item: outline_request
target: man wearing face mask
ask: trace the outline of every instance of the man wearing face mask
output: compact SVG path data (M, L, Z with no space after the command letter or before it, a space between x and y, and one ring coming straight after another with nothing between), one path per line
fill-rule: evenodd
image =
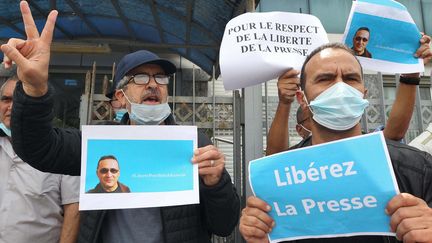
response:
M31 167L15 154L11 142L12 138L10 129L11 123L11 112L14 101L13 94L18 78L13 73L0 88L0 213L0 242L33 242L36 238L38 242L50 242L71 243L76 242L79 228L79 177L46 173L41 172Z
M266 155L287 151L289 138L288 129L289 114L291 109L291 105L294 99L296 93L300 85L300 81L298 77L299 72L293 69L291 69L279 77L277 85L278 89L279 102L274 119L271 125L267 139L267 146ZM416 87L420 82L420 73L413 73L411 74L402 74L400 77L395 99L388 119L385 125L379 131L383 130L384 137L391 140L400 141L404 138L405 134L409 127L410 121L414 110L416 93ZM302 123L300 123L299 113L301 108L300 106L297 113L297 120L296 129L300 136L305 137L301 134L307 134L310 129L310 117ZM416 51L415 56L422 57L421 53L430 52L429 41L430 37L422 34L421 45ZM426 55L423 59L424 64L428 63L432 57ZM290 149L298 148L299 143L289 148ZM301 116L305 116L303 110Z
M204 134L198 133L198 149L194 151L192 162L198 164L200 204L168 207L87 211L83 211L78 242L166 242L188 242L211 243L211 235L227 236L232 232L238 222L239 212L239 199L233 186L229 175L225 169L224 155L214 146ZM12 120L17 123L12 126L14 147L23 160L39 170L66 174L79 175L81 159L81 132L76 129L58 129L51 126L54 90L48 83L48 71L50 55L50 46L58 12L54 10L49 14L43 31L39 34L26 1L21 1L20 6L27 37L27 40L11 39L1 48L5 55L4 63L7 69L14 60L18 67L18 76L22 82L18 82L14 97L15 102L12 114ZM175 65L151 52L142 50L124 56L117 67L115 75L113 94L128 111L121 119L121 125L175 125L174 120L167 102L169 76L176 71Z
M359 121L369 102L364 98L367 91L364 85L362 68L355 56L349 48L339 43L330 43L322 46L313 51L304 62L301 73L300 82L301 90L296 91L296 97L303 110L312 117L311 130L313 135L300 143L299 148L319 144L361 135L361 129ZM401 194L397 195L387 203L386 212L391 218L389 228L396 233L397 238L385 236L361 236L299 240L294 242L349 242L378 242L382 243L403 241L408 242L432 242L432 186L432 157L428 154L411 147L392 140L386 140L387 146ZM240 222L240 231L246 240L251 243L258 242L268 242L267 235L275 225L273 220L268 213L272 207L257 197L248 197L246 208L243 210ZM429 58L432 54L429 47L430 37L424 36L420 41L422 45L416 53L420 58Z

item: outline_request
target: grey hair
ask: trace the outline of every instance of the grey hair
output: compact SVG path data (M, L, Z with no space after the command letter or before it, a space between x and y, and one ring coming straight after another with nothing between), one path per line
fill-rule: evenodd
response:
M10 77L7 78L5 82L1 85L0 90L0 95L3 95L4 89L8 82L11 81L19 81L19 79L16 73L12 73Z
M121 89L127 85L129 81L130 78L127 76L125 76L121 79L120 79L116 86L116 89Z

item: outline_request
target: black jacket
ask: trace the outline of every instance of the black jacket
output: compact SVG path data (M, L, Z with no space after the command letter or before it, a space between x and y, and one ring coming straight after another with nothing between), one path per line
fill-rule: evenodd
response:
M12 123L13 145L16 153L25 161L35 168L42 171L47 172L74 175L80 175L81 155L81 132L76 129L65 129L53 128L52 121L54 116L53 109L53 88L49 86L49 91L44 96L35 98L26 95L23 90L22 83L18 82L14 94L14 104L12 114ZM211 234L226 236L232 232L238 222L240 205L238 196L228 173L224 170L221 180L217 185L208 188L200 179L200 204L168 207L160 207L161 213L164 242L194 242L201 243L210 242ZM82 211L80 221L79 242L100 242L101 238L99 234L106 211L100 210L96 211ZM199 132L198 145L200 147L210 144L209 138ZM174 120L170 117L166 122L171 124Z
M427 153L410 146L392 140L386 139L387 147L401 194L403 192L409 193L424 200L432 208L432 156ZM361 243L365 242L370 243L394 243L398 242L395 237L379 236L357 236L353 237L326 238L298 240L289 242L306 243ZM311 145L311 137L308 137L290 149L306 147Z

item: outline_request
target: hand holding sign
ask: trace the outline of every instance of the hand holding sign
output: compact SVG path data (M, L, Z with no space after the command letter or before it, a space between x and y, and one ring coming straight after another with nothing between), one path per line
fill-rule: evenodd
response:
M424 65L425 64L427 64L432 58L432 53L430 45L431 43L431 37L422 33L422 37L420 40L420 46L417 50L415 54L416 57L423 58Z
M205 185L210 186L214 186L219 182L223 172L225 161L223 153L219 151L216 147L212 145L208 145L208 146L196 149L194 152L194 156L192 160L193 163L198 164L199 172L200 177L203 179Z
M270 217L268 213L271 209L269 205L262 200L254 196L252 196L247 199L246 207L242 211L242 215L240 219L239 229L241 233L245 239L248 243L264 243L269 241L267 234L271 231L275 224L274 220Z
M278 90L279 102L285 104L290 104L294 101L296 92L297 91L300 84L299 78L298 77L299 73L298 71L293 69L289 69L289 70L279 77L277 84Z
M406 193L401 193L391 199L386 208L386 212L391 216L391 223L390 221L391 230L396 233L396 237L404 242L432 242L432 209L427 205L425 201L410 194Z

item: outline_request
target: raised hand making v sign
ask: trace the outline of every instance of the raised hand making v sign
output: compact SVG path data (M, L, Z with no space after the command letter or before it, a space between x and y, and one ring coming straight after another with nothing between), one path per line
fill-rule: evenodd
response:
M25 1L21 1L20 6L27 39L26 40L22 39L12 38L5 44L1 45L1 49L4 54L4 62L5 68L11 67L13 61L17 64L17 70L18 78L22 81L24 90L29 95L35 97L39 97L45 94L48 89L48 72L50 57L50 46L52 41L55 24L58 13L56 10L51 11L47 19L47 20L44 28L40 35L33 18L28 3Z

